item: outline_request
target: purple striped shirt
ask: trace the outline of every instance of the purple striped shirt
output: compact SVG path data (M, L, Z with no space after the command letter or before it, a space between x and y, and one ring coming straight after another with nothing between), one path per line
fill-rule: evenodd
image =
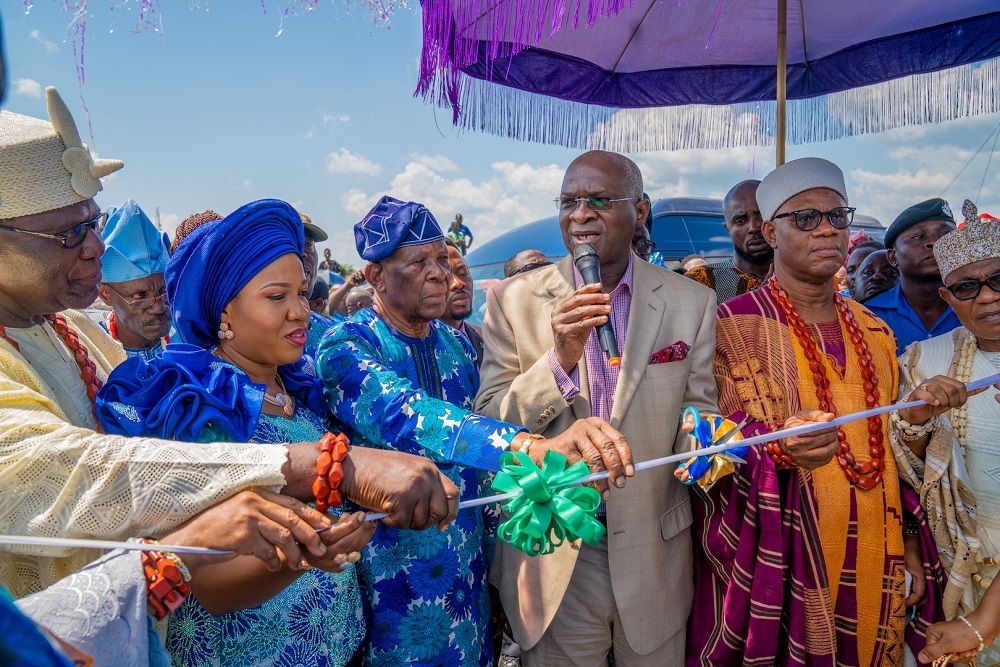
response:
M591 415L610 422L613 403L620 367L613 367L609 365L607 357L601 348L596 328L592 332L585 344L584 352L588 374L588 386L590 395ZM620 352L624 352L627 326L633 285L633 256L630 256L626 271L619 283L611 292L611 309L610 318ZM570 401L580 393L579 382L579 371L577 366L568 375L556 360L554 348L549 353L550 364L557 383L565 400ZM574 273L576 290L583 286L583 278L574 267Z
M591 415L610 422L614 396L616 390L620 367L610 367L607 356L601 348L597 332L595 327L585 344L584 353L588 374L588 385L590 396ZM633 276L633 258L630 254L629 262L625 273L616 287L612 290L610 303L611 307L610 318L620 354L624 354L627 325L631 301ZM579 395L579 367L574 367L569 375L556 360L554 348L549 353L550 366L564 398L567 402ZM574 266L574 273L576 289L583 287L582 277ZM602 500L597 511L597 517L606 516L606 503Z

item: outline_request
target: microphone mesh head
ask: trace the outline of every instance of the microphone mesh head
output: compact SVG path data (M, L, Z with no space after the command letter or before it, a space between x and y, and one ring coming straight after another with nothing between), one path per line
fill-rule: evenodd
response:
M578 264L584 258L592 255L594 259L600 260L595 248L591 243L581 243L576 246L573 251L574 257L574 262Z

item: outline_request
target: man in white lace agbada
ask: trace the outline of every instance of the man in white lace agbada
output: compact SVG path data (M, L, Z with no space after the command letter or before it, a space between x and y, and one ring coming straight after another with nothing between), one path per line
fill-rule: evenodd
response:
M249 487L265 487L309 502L319 448L316 442L279 447L249 444L201 445L98 434L92 400L105 377L126 355L107 333L74 309L88 307L98 295L103 245L98 234L105 220L93 198L102 188L99 179L123 167L120 161L94 158L81 140L68 109L53 87L46 90L50 122L0 111L0 462L0 534L115 539L162 535L191 517ZM356 449L345 462L344 494L368 508L387 510L394 525L420 527L451 521L456 510L457 489L428 461L396 453ZM0 580L17 598L39 591L97 558L94 551L35 551L0 552Z

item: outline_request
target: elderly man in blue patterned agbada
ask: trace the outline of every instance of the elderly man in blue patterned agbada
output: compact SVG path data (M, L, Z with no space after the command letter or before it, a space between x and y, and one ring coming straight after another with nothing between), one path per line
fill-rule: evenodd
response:
M101 234L105 249L102 259L102 281L99 293L101 300L113 309L111 315L102 324L123 347L128 356L150 360L162 351L171 325L171 310L167 300L163 274L169 257L169 244L134 200L128 200L119 207L109 207L107 223Z
M505 450L526 451L537 461L550 449L564 454L571 462L584 457L595 469L607 467L620 485L632 458L622 435L600 420L582 420L579 426L551 440L530 435L521 427L476 415L470 410L480 382L474 352L468 339L438 321L445 308L450 276L449 254L440 227L430 212L420 204L383 197L354 231L359 255L369 262L364 273L376 292L374 306L355 315L356 319L334 327L321 343L317 367L332 414L343 423L354 445L394 449L431 458L459 488L463 500L491 494L489 483ZM441 532L402 530L380 525L359 563L372 615L366 665L430 664L469 667L492 664L491 613L486 574L493 550L496 507L461 509L454 523Z

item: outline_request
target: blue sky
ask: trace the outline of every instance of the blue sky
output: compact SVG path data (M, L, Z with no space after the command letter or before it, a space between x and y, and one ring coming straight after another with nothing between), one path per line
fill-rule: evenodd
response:
M319 2L317 10L282 20L276 2L239 2L163 3L162 30L135 31L136 12L111 13L106 2L95 0L87 27L85 100L90 111L96 150L102 156L122 159L127 167L107 180L98 200L105 207L132 197L152 216L157 208L167 232L190 213L211 208L225 214L246 201L273 196L294 203L331 234L329 244L336 258L357 263L352 227L382 194L425 202L443 224L461 211L481 242L509 228L550 215L565 167L579 151L456 130L451 125L449 111L435 109L414 96L420 53L420 16L416 4L393 15L390 28L372 26L362 10L347 11L344 3ZM887 223L904 207L928 197L945 196L957 212L964 197L976 198L992 144L951 183L1000 120L1000 113L970 119L789 148L788 159L814 154L834 160L846 171L852 204ZM45 118L43 87L55 84L69 104L85 137L88 133L67 26L71 18L56 0L37 0L26 15L22 0L0 0L5 36L9 86L5 109ZM773 165L773 149L736 148L727 150L650 153L635 155L652 196L721 196L733 183L748 177L761 178ZM979 209L1000 214L1000 160L990 165Z

